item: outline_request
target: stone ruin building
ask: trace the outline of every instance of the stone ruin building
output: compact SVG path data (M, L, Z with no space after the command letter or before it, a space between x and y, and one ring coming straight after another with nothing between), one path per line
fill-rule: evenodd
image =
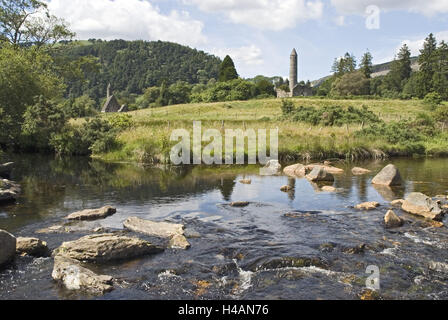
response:
M116 98L112 93L111 95L111 85L109 84L107 88L107 99L102 109L102 113L123 113L128 111L128 109L126 105L122 105L121 107Z
M312 88L306 86L298 83L298 55L296 49L293 49L290 58L290 75L289 80L290 92L286 92L286 91L281 89L277 89L277 97L280 98L294 97L303 96L312 96L313 92L312 93Z

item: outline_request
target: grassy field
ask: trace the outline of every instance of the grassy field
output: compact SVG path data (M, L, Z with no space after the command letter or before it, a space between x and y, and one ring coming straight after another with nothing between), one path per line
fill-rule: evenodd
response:
M203 130L210 128L217 129L279 129L279 149L281 161L310 160L319 160L333 158L362 159L371 158L380 158L397 155L413 155L399 145L392 145L380 138L369 138L357 137L355 133L361 129L361 124L341 127L333 127L311 126L305 123L299 123L283 118L281 108L281 99L258 100L179 105L155 109L140 110L128 113L132 118L132 125L117 136L121 146L112 152L93 156L109 161L156 162L165 160L170 149L176 142L169 141L173 129L183 129L192 130L193 121L202 121ZM307 98L294 98L295 106L312 106L318 108L325 106L358 107L366 106L386 122L396 121L416 118L419 113L428 112L427 108L423 102L418 100L405 101L397 100L338 100ZM442 133L423 142L426 155L437 155L448 154L448 133ZM103 115L106 119L115 116L112 114Z

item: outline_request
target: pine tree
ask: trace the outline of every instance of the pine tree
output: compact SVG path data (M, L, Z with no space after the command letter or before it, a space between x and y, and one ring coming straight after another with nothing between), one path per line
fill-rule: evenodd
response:
M424 96L433 90L433 82L434 74L437 68L437 42L432 32L426 39L422 50L420 50L420 56L418 61L420 65L420 80L422 87Z
M356 59L354 56L347 52L343 57L339 59L335 59L334 63L332 67L332 72L333 72L335 76L340 77L348 73L354 72L356 69L357 64Z
M442 41L439 46L437 50L437 68L432 79L434 91L438 93L444 100L448 100L448 44L444 41Z
M409 47L405 43L400 50L398 54L399 70L401 81L406 80L410 78L412 71L411 53Z
M373 58L370 52L366 52L363 56L360 65L360 69L361 71L367 78L371 78L371 76L373 72L373 64L372 62Z
M220 82L224 82L236 79L238 79L238 74L235 67L234 63L230 56L227 55L223 61L220 67L219 74L219 80Z

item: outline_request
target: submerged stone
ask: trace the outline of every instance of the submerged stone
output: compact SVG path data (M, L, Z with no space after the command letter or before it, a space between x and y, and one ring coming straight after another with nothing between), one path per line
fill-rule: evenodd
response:
M371 173L371 171L370 170L358 167L356 167L352 169L352 174L355 175L363 175Z
M355 208L359 210L373 210L379 207L380 205L380 203L376 202L364 202L366 203L362 203L356 206Z

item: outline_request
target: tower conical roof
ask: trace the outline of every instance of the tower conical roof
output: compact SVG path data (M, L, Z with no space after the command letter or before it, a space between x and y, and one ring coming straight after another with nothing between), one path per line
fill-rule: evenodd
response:
M297 56L298 55L296 50L295 47L292 51L291 56Z

